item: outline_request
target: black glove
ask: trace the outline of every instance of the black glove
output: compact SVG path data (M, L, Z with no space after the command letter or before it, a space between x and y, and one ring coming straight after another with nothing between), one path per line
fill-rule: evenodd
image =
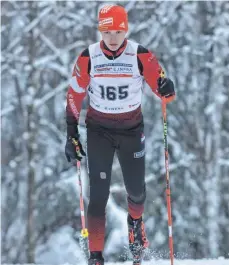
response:
M79 140L79 134L77 134L73 137L69 136L67 136L67 139L65 147L65 154L68 161L69 162L71 162L71 159L81 161L82 157L82 156L86 156L86 154L83 149L82 146L81 142Z
M172 80L168 78L163 78L159 77L157 81L158 85L158 90L157 90L159 94L163 97L167 98L175 95L174 84Z

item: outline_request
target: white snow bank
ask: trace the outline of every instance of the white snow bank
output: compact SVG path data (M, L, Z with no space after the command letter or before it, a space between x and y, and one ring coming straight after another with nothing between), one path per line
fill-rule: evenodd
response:
M79 264L80 260L84 259L83 258L82 252L80 250L78 245L74 240L72 236L73 234L73 229L70 227L66 226L61 228L50 237L46 244L37 247L36 252L36 264L40 264L53 265L61 264L65 265L69 264L73 262L75 264L73 265Z
M205 259L199 260L176 260L174 261L174 265L229 265L229 259L220 258L216 260ZM157 260L153 261L150 261L146 262L146 261L141 264L144 265L171 265L170 260ZM130 262L112 263L106 263L105 261L105 265L131 265L133 264L129 261ZM63 262L62 265L86 265L86 263L75 263L75 264ZM50 264L44 263L46 264L35 264L38 265L56 265L53 263L48 263ZM34 264L13 264L16 265L36 265ZM4 265L14 265L12 264L1 264Z
M229 261L228 259L220 258L216 260L210 260L206 259L200 260L176 260L174 261L174 265L229 265ZM143 265L169 265L171 264L170 260L156 260L154 261L146 261L141 264ZM126 262L122 263L106 263L106 265L132 265L132 263L130 262Z

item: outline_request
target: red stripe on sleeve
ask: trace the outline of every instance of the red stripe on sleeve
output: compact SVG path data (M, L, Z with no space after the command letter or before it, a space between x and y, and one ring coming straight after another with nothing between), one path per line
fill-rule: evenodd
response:
M88 68L90 57L88 56L82 56L82 53L78 58L75 64L72 75L72 79L76 79L69 87L67 94L67 107L66 109L67 113L67 117L72 120L73 116L78 121L80 113L82 107L82 103L86 95L86 91L90 82L90 76L88 72ZM84 90L84 92L81 91Z
M159 97L161 98L157 91L158 86L157 81L160 76L161 72L163 72L163 70L158 61L156 57L153 53L149 52L147 53L142 53L138 54L138 57L142 64L143 68L143 75L147 83L155 94Z

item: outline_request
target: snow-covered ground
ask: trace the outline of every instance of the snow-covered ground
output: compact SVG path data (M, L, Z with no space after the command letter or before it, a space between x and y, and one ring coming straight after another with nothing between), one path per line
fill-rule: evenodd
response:
M205 259L201 260L176 260L174 261L174 265L229 265L229 260L224 259L210 260ZM142 265L169 265L172 263L168 260L157 260L153 261L143 262ZM122 263L106 263L106 265L132 265L132 263L130 262L126 262Z
M49 240L43 245L37 248L36 255L36 264L55 265L87 265L83 257L78 245L72 237L73 229L67 226L63 227L51 236ZM174 265L229 265L229 260L222 257L218 257L220 258L214 260L208 259L195 260L187 259L180 259L174 260ZM162 256L156 256L150 261L144 261L141 265L171 265L170 260L162 259ZM132 265L131 261L127 261L125 262L105 262L105 265ZM111 256L107 251L106 257Z
M216 260L203 259L201 260L176 260L174 261L174 265L229 265L229 259L226 259L220 258ZM154 260L156 261L151 261L143 262L142 265L171 265L171 264L170 260ZM116 263L105 263L105 265L132 265L132 264L129 260L128 262ZM77 263L79 264L74 264L75 265L86 265L86 263ZM34 264L16 264L19 265L36 265ZM73 265L73 264L65 263L61 264L64 265ZM12 264L1 264L4 265L14 265ZM53 264L44 264L47 265L55 265Z

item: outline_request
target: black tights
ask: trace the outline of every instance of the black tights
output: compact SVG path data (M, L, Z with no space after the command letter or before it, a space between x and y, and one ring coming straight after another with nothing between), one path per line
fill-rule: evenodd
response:
M89 247L90 251L102 251L104 247L105 221L105 210L109 195L112 165L115 151L116 152L121 166L125 186L128 196L128 213L134 218L138 218L142 215L144 208L144 202L146 197L145 184L145 144L143 130L143 125L133 130L117 131L114 132L108 129L96 128L88 126L87 131L87 154L89 175L90 187L90 198L88 208L88 213Z

